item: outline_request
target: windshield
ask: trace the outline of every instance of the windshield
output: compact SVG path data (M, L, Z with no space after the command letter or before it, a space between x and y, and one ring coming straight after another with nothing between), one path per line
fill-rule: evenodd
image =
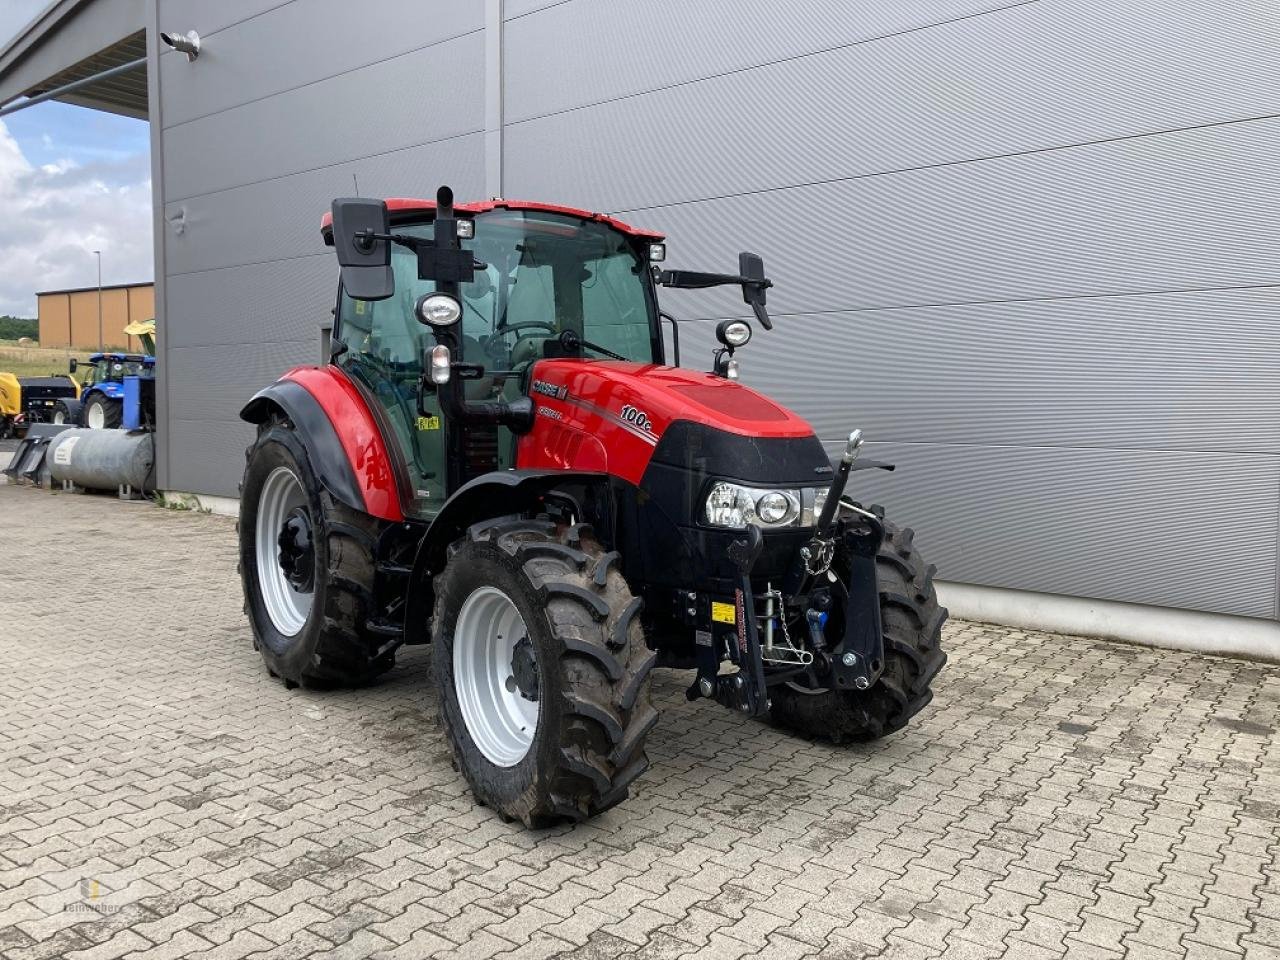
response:
M95 362L94 366L84 371L84 383L92 382L117 381L127 376L135 376L146 375L145 365L141 361L110 359L105 358Z
M476 259L488 265L464 288L464 333L478 338L494 360L508 358L513 366L547 355L559 355L559 343L547 344L569 329L585 340L632 361L651 362L655 359L648 295L644 275L647 265L625 235L602 224L556 214L533 211L495 211L476 218L476 238L469 245ZM583 353L588 357L602 355L588 348Z
M598 223L552 213L497 210L475 217L475 238L462 243L485 268L477 268L473 281L463 285L463 359L484 365L489 373L521 372L539 358L566 355L556 338L565 330L628 360L652 363L656 358L645 272L647 264L623 233ZM420 372L423 353L435 343L429 329L414 319L413 306L420 295L434 291L434 282L418 279L416 253L402 246L392 245L395 295L387 301L365 303L344 297L341 337L349 348L408 372ZM399 225L395 232L428 238L434 234L432 224ZM580 355L587 359L606 359L606 355L585 346Z

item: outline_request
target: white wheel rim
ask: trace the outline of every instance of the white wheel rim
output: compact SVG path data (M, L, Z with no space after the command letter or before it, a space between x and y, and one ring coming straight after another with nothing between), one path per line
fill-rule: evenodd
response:
M64 411L60 409L55 411L53 418L53 423L56 425L60 425L65 422Z
M105 429L105 413L102 405L98 403L93 403L88 407L87 416L87 427L94 429Z
M500 767L512 767L527 755L534 739L540 712L540 701L526 699L516 687L512 664L516 644L528 635L524 621L511 599L497 587L485 586L475 590L462 605L454 632L453 659L454 683L463 719L474 743L489 761Z
M295 636L306 623L312 605L313 591L298 591L289 581L280 565L279 533L295 507L306 506L307 500L301 483L290 468L283 466L274 469L268 476L260 492L255 529L255 547L257 574L264 604L274 626L285 637Z

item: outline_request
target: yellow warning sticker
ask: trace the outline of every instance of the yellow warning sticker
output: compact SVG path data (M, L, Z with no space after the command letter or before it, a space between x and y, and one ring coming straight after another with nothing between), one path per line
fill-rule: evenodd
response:
M731 603L717 602L713 601L711 605L711 619L715 622L730 624L736 624L735 606Z
M442 427L439 416L419 416L417 419L417 429L420 431L433 431L438 430Z

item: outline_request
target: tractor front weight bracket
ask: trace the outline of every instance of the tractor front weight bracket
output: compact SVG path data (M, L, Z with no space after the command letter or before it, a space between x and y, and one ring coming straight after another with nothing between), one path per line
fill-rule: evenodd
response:
M738 570L738 581L734 594L736 641L730 649L731 659L739 668L734 674L718 675L718 660L710 635L698 637L698 677L687 693L688 698L711 697L724 706L753 717L765 716L770 708L755 610L755 601L750 582L750 572L763 547L763 537L758 527L749 524L745 539L735 541L728 547L729 558Z
M832 650L830 656L832 675L837 688L867 690L876 682L884 667L883 639L876 565L876 558L884 536L884 527L878 518L869 512L859 511L857 517L841 521L840 540L849 561L849 577L846 586L844 635L839 645Z

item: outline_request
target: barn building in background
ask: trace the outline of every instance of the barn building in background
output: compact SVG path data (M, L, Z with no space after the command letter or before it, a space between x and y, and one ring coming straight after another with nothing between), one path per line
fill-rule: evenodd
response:
M127 335L123 331L128 324L155 318L154 283L136 283L38 292L39 342L42 347L68 347L78 350L96 350L101 345L107 349L122 349L128 352L141 352L142 346L137 337Z

